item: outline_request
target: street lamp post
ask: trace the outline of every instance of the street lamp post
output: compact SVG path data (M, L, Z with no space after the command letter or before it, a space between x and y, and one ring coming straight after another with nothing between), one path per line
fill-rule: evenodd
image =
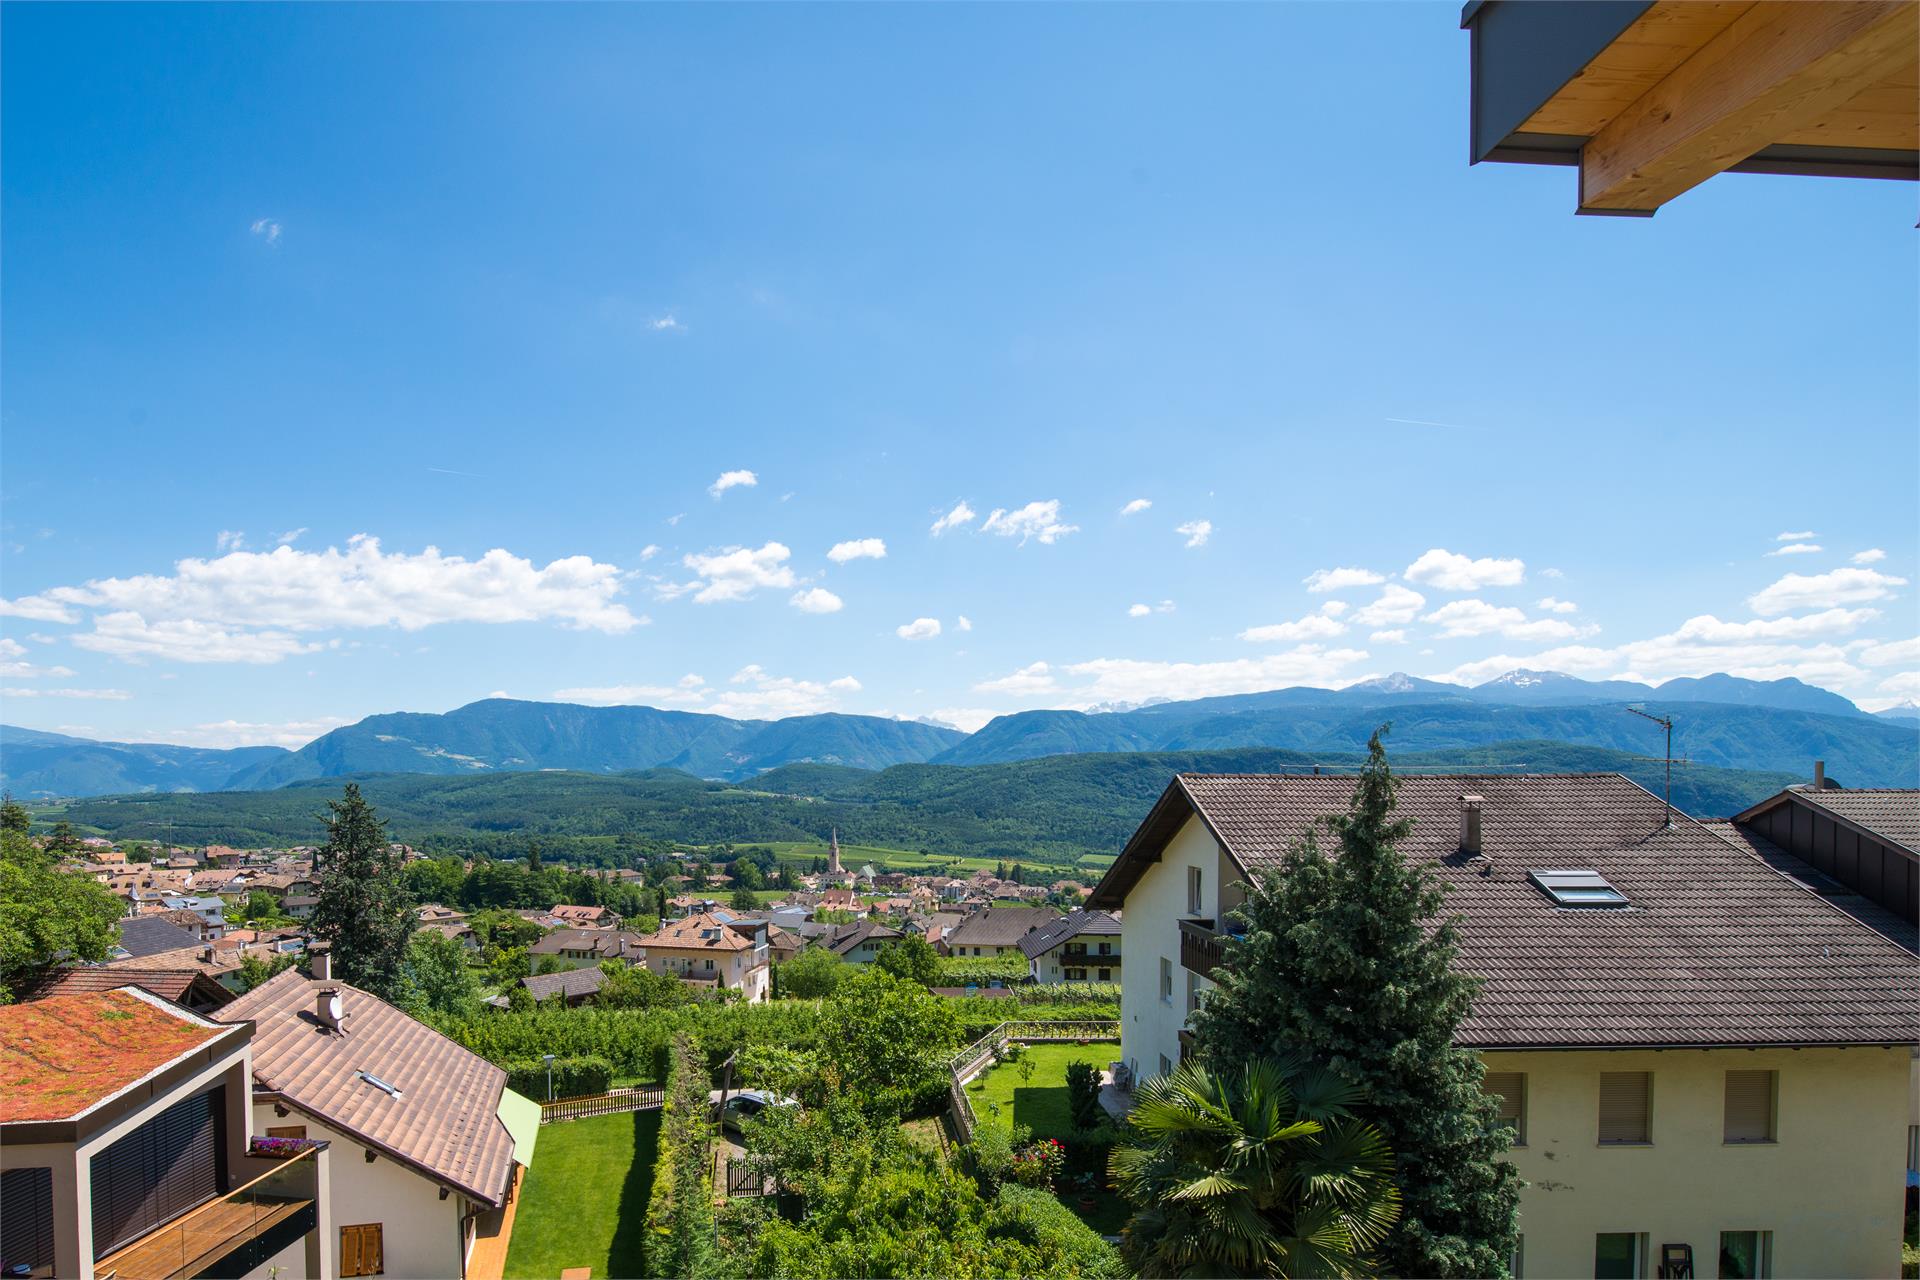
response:
M556 1056L552 1053L543 1054L543 1060L546 1066L547 1080L547 1100L550 1104L553 1100L552 1065Z

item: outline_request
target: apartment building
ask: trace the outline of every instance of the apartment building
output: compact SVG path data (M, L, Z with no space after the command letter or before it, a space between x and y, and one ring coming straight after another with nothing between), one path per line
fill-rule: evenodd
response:
M1119 982L1121 974L1121 920L1103 911L1076 910L1037 928L1020 939L1019 948L1029 962L1031 976L1036 983L1093 982Z
M1618 775L1401 776L1399 813L1414 822L1403 852L1434 867L1459 918L1460 966L1484 983L1460 1041L1483 1054L1488 1082L1519 1135L1511 1157L1528 1184L1520 1202L1520 1276L1650 1276L1687 1254L1697 1276L1893 1275L1899 1263L1911 1045L1920 1022L1920 959L1808 887L1682 814L1669 821L1663 801ZM1332 776L1192 775L1177 775L1090 898L1093 908L1123 911L1122 1056L1137 1079L1170 1070L1191 1044L1187 1023L1231 953L1241 883L1278 863L1309 828L1347 809L1354 780Z
M636 962L658 974L677 977L691 983L738 991L751 1003L768 999L770 988L768 924L761 920L722 920L713 912L701 912L665 924L656 932L638 939Z

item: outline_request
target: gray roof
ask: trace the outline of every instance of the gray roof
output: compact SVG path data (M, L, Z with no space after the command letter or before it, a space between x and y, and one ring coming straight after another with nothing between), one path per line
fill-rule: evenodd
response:
M125 919L120 922L119 946L131 957L139 958L177 950L199 948L202 944L198 936L164 919L154 916L142 916Z
M944 941L951 946L967 946L984 945L1009 946L1016 945L1031 931L1059 919L1062 914L1050 907L1002 907L988 906L973 912L945 935Z
M520 979L520 984L527 989L536 1003L556 996L568 1001L596 993L600 988L604 975L599 967L583 967L545 974L533 975Z
M1122 932L1121 922L1104 911L1077 910L1041 926L1019 940L1019 946L1023 954L1031 960L1076 937L1085 936L1118 937Z
M1414 822L1402 852L1433 866L1459 919L1459 968L1484 980L1460 1039L1476 1048L1864 1044L1908 1044L1920 1019L1920 966L1913 955L1746 850L1682 815L1666 830L1663 800L1617 774L1555 775L1399 776L1399 815ZM1306 832L1347 809L1355 780L1339 776L1179 774L1097 889L1093 900L1109 905L1128 889L1192 813L1198 815L1236 863L1249 874L1277 865ZM1625 909L1561 909L1527 877L1539 869L1593 869L1627 896ZM1461 795L1481 795L1484 861L1470 860L1457 850Z
M1702 824L1717 835L1751 852L1773 869L1805 886L1857 920L1911 951L1920 952L1920 929L1913 920L1904 920L1898 915L1824 873L1758 833L1729 821L1713 821Z
M822 943L838 954L844 955L865 942L897 940L903 936L899 931L870 920L861 920L839 927L821 939Z
M1920 789L1829 789L1792 788L1796 797L1830 812L1845 821L1914 853L1920 854Z

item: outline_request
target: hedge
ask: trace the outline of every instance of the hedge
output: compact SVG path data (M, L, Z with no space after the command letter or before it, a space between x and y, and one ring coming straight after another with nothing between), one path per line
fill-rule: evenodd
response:
M1107 1277L1115 1280L1128 1274L1119 1253L1054 1195L1039 1188L1022 1186L1010 1181L1000 1186L988 1224L988 1236L1006 1236L1054 1255L1060 1272L1086 1277Z
M675 1034L670 1049L654 1178L646 1215L645 1260L649 1276L689 1280L712 1271L714 1242L712 1126L707 1064L703 1052L685 1030Z
M607 1058L597 1055L556 1057L551 1067L551 1093L554 1098L578 1097L606 1093L612 1086L614 1066ZM549 1069L544 1059L512 1059L498 1064L508 1072L508 1087L530 1098L544 1101L549 1095Z

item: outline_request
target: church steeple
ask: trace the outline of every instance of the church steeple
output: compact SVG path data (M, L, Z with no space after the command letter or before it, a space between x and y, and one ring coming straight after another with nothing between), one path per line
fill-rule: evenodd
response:
M830 840L830 852L828 866L829 873L836 875L842 874L841 853L837 837L837 827L832 829Z

